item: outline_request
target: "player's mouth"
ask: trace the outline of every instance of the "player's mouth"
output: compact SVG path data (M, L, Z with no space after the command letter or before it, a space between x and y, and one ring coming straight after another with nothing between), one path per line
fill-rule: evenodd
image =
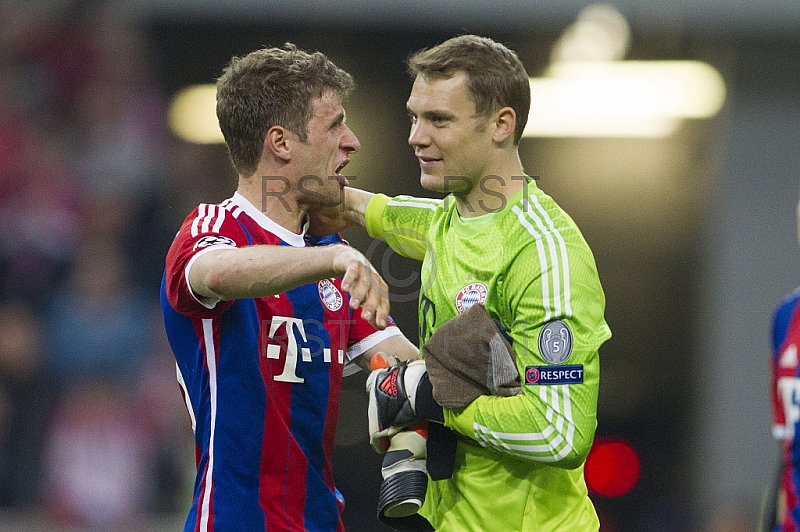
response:
M443 159L423 156L418 156L419 163L421 168L426 169L433 168L436 164L441 162Z
M344 168L350 161L349 159L345 159L335 170L335 174L341 186L347 186L349 183L346 177L341 174Z

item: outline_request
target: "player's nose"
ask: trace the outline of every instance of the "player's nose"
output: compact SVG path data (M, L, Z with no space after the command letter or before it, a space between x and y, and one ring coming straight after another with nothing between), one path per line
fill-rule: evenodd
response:
M424 126L421 123L421 121L415 121L411 126L411 128L408 139L408 142L412 147L423 146L430 144L429 136L426 134Z
M351 153L359 150L361 146L360 142L356 136L351 129L346 125L346 131L339 145L346 151Z

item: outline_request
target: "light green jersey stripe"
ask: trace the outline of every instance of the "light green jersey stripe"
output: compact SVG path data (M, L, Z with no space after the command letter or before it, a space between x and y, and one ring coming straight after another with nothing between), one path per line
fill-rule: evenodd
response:
M498 432L477 422L473 422L474 438L485 447L494 447L500 450L531 460L543 462L555 462L561 460L571 452L573 448L575 426L572 417L572 408L569 387L565 385L542 387L539 391L540 399L547 407L545 419L550 423L542 432Z
M561 255L561 273L563 274L564 282L563 300L564 304L564 315L568 317L572 316L571 299L571 289L570 270L566 244L562 234L556 227L551 217L547 211L542 205L536 195L532 194L530 197L532 203L547 223L548 226L559 242L559 248Z
M418 198L402 195L389 200L388 205L395 206L425 208L433 210L436 210L442 206L443 200L439 200L432 198Z
M519 207L515 206L511 209L517 216L521 224L532 236L538 251L538 255L540 263L542 286L542 297L545 313L544 322L548 321L552 318L550 287L550 275L545 273L551 271L544 245L542 241L542 237L532 226L529 220L523 214Z
M570 272L566 243L561 233L546 210L542 205L534 192L521 202L524 211L516 204L512 209L520 222L535 239L539 253L542 276L543 302L545 306L545 316L543 320L547 321L555 317L572 317ZM541 242L543 238L546 243L546 248Z

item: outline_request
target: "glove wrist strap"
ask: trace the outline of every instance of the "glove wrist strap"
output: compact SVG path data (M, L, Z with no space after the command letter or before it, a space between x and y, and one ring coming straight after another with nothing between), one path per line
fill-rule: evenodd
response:
M432 386L427 371L422 376L417 387L413 407L415 412L419 418L426 419L440 423L444 423L443 409L433 398Z

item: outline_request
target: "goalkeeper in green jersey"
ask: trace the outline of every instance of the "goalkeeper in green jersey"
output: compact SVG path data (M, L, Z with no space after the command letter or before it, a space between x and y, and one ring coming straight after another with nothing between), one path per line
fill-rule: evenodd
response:
M583 477L583 468L596 428L599 370L598 347L612 335L604 319L605 299L592 253L573 220L524 173L517 149L531 103L528 75L514 52L487 38L464 35L413 55L408 62L414 81L407 107L412 120L409 142L421 166L421 183L426 189L450 194L444 200L387 196L346 188L345 210L327 222L329 230L348 225L364 225L371 236L386 240L396 252L422 261L422 283L419 304L420 348L442 324L476 304L482 304L512 342L523 394L504 397L483 394L462 409L442 409L439 417L417 395L421 368L408 368L404 391L416 416L440 421L459 435L452 478L430 482L421 512L436 530L457 532L560 531L597 531L600 525Z

